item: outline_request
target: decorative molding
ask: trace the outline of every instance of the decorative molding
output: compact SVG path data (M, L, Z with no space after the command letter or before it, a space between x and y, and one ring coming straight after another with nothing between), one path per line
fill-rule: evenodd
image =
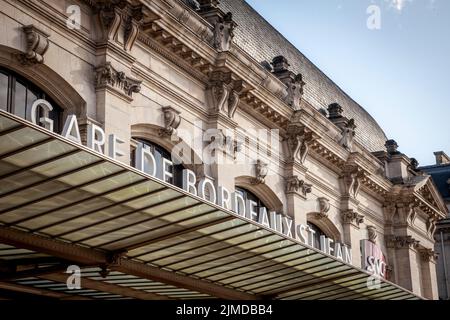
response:
M164 129L160 129L159 131L159 135L162 136L166 137L170 137L177 134L177 129L179 126L181 122L180 111L177 110L170 106L166 106L162 108L164 120Z
M419 241L411 237L413 236L407 235L409 236L404 236L387 235L385 238L386 247L391 248L412 248L416 249L419 245Z
M359 228L359 225L364 222L364 216L358 213L352 209L350 209L341 212L341 216L343 224L351 224L354 226Z
M263 162L263 161L259 159L256 161L255 168L255 177L252 182L252 184L264 184L265 182L265 177L267 176L268 170L268 164Z
M24 33L26 38L26 52L17 55L18 60L24 65L43 64L44 62L44 56L48 49L50 44L48 39L50 35L31 24L22 27Z
M109 87L117 89L126 95L127 97L132 98L132 94L140 92L141 88L141 81L138 80L125 75L125 73L121 71L117 71L111 64L111 62L107 62L103 65L95 68L96 75L95 76L95 85L97 90L102 88Z
M297 175L286 178L286 193L296 193L301 195L306 198L307 194L312 192L312 185L310 184L305 183L305 181L299 179Z

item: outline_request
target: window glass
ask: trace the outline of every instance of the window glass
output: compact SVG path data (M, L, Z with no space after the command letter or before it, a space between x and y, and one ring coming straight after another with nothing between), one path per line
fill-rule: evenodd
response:
M27 117L27 111L37 99L45 99L52 105L53 109L49 114L50 119L54 120L54 132L61 133L61 120L63 109L59 106L43 91L25 78L9 70L0 67L0 109L13 113L23 118ZM41 108L40 108L36 117L38 119L45 115Z
M8 100L7 102L8 92L8 76L5 74L1 72L0 73L0 109L5 111L7 110L7 106Z
M15 84L14 101L14 114L15 114L23 118L27 117L26 116L26 90L27 92L25 85L18 81L17 80Z
M154 156L158 170L156 175L158 178L162 178L163 166L163 159L166 159L172 161L171 153L162 147L156 144L146 140L135 138L138 142L142 143L150 149L150 151ZM166 170L172 173L172 177L166 177L165 181L179 187L183 186L182 185L182 171L184 168L184 166L180 164L178 165L166 165ZM131 157L131 165L134 166L135 164L134 152L132 152Z
M318 227L314 224L310 222L307 223L307 224L310 229L314 231L312 232L308 232L308 243L311 243L311 237L313 237L312 241L314 248L321 250L320 241L320 237L322 236L326 236L326 234Z
M265 207L269 213L269 210L268 206L264 204L264 202L259 199L256 195L246 189L240 187L236 187L235 190L235 192L239 194L244 198L244 202L246 202L246 200L253 201L257 203L256 209L258 213L260 208ZM243 209L241 208L240 207L241 203L238 203L238 210L240 211Z

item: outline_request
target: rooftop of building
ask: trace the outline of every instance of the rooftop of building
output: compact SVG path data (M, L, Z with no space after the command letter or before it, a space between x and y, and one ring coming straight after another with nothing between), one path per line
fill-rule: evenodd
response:
M343 107L343 115L348 118L354 118L356 126L356 140L371 152L379 151L385 149L384 145L387 139L385 133L372 116L362 107L351 98L280 33L248 4L243 0L221 0L218 7L225 12L231 12L236 23L234 42L256 60L260 63L270 63L274 57L281 55L287 59L293 72L301 73L306 84L304 91L304 98L317 109L326 109L331 103L337 103Z

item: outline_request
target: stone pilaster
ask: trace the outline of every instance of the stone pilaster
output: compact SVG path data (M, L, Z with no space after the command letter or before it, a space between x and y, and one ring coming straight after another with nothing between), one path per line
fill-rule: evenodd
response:
M360 254L361 256L360 241L360 224L364 222L364 216L360 214L354 209L341 210L341 218L344 232L343 237L344 243L351 246L353 263L356 266L361 267L361 261Z
M425 298L432 299L438 299L439 295L438 290L438 285L436 271L436 264L437 256L435 252L431 249L424 248L420 248L419 250L422 278L422 287L423 291L422 293Z

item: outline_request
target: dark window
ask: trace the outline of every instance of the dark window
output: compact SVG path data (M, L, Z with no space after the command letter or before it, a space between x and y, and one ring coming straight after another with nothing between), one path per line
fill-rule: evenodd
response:
M263 201L259 199L256 195L246 189L240 187L236 187L235 190L236 193L241 194L244 199L244 201L249 200L253 201L257 203L257 209L256 207L257 212L259 212L259 208L264 207L269 211L269 210L268 206L265 205ZM237 209L241 210L241 208L239 208Z
M310 232L308 232L308 243L311 243L311 237L313 236L313 242L312 240L313 246L314 248L321 249L320 242L320 237L322 236L326 236L326 235L319 227L314 224L310 222L307 222L308 227L314 231L315 232L314 235Z
M54 131L60 133L62 128L62 117L63 109L59 106L43 91L25 78L7 69L0 67L0 109L4 110L26 119L28 110L37 99L46 99L52 106L54 110L48 115L54 122ZM40 109L37 119L44 116L42 109Z
M172 158L171 153L164 148L150 141L138 138L133 138L138 142L142 143L150 149L155 158L156 163L160 171L162 172L162 159L164 158L173 161ZM179 187L182 187L182 171L184 168L184 166L180 164L176 165L171 165L169 169L174 177L171 178L167 177L166 182L167 182ZM131 165L135 166L135 152L134 148L131 148ZM159 174L157 171L157 177Z

